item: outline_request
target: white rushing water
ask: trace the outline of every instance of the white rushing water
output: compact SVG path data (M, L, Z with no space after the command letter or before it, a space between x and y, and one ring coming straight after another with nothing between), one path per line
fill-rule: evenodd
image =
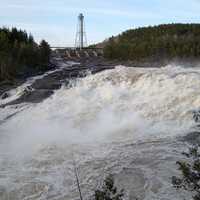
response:
M101 183L104 177L110 173L114 174L118 186L124 188L126 192L125 199L134 199L137 195L138 199L153 200L158 199L162 200L183 199L184 193L178 193L172 188L170 178L177 173L175 162L181 158L181 152L185 149L185 144L177 139L178 136L184 135L194 128L194 123L192 119L192 110L199 109L200 103L200 68L185 68L181 66L170 65L159 69L153 68L146 69L118 66L114 69L101 72L72 82L70 87L64 86L51 97L38 104L25 104L0 108L0 162L0 199L28 200L33 199L49 199L53 200L78 199L78 195L73 166L73 158L76 160L84 199L89 199L93 192ZM17 114L5 120L12 112Z
M59 66L60 67L52 70L50 70L45 73L41 75L36 76L28 78L23 84L18 87L11 90L7 92L8 97L4 99L3 100L0 96L0 106L10 102L19 98L23 93L26 89L30 89L29 86L31 86L35 81L44 77L57 71L61 71L65 68L68 68L79 63L71 62L73 61L64 62L59 59L57 59L57 66Z

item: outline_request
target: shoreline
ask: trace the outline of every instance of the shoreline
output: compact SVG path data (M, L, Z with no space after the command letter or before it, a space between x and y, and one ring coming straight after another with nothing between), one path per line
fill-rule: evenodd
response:
M0 99L4 93L10 91L8 90L14 89L26 82L27 79L32 77L41 75L47 72L56 68L56 67L51 61L48 65L46 70L41 71L40 69L40 71L34 70L30 70L28 73L27 71L17 75L16 77L11 80L4 80L0 82Z
M167 65L172 64L196 67L200 66L200 60L190 59L179 59L156 61L151 60L147 61L140 62L134 61L129 61L109 60L102 57L91 58L69 59L63 58L53 57L49 65L48 70L37 72L28 75L26 74L23 76L14 80L14 82L9 81L5 81L0 83L0 98L3 100L9 98L9 94L8 94L10 90L15 89L25 83L29 79L37 76L44 75L43 77L37 79L26 88L23 92L23 94L16 99L0 105L0 107L4 107L9 105L13 105L23 103L39 103L53 94L54 94L54 91L60 89L63 83L68 85L70 79L72 79L86 76L86 71L90 71L93 74L106 70L112 69L119 65L123 65L127 67L155 68L159 68ZM69 64L70 62L74 62L74 64ZM63 63L66 67L62 67ZM67 66L68 62L68 68ZM47 73L52 72L53 73Z
M31 76L19 79L16 79L15 83L8 85L3 85L2 88L0 83L0 96L2 100L6 100L9 96L9 91L17 88L24 84L30 78L36 77L41 75L42 77L34 80L31 84L24 89L19 97L6 103L1 104L0 107L1 108L11 105L14 105L22 103L39 103L54 94L54 91L60 89L63 84L68 85L69 80L76 78L85 77L88 70L93 74L100 72L104 70L113 69L114 65L103 63L102 59L84 60L67 60L63 59L59 60L54 58L51 63L54 67L44 72L39 72L41 73L31 75ZM69 62L76 62L70 65ZM66 64L66 67L61 66ZM78 62L80 64L74 64ZM55 70L52 73L51 70Z

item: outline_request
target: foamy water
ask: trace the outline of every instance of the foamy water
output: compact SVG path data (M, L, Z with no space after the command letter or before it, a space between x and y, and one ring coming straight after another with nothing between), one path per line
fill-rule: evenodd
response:
M171 188L170 177L176 173L175 161L181 158L181 153L184 148L184 144L175 138L187 133L195 127L192 118L192 111L200 108L200 68L185 68L181 66L170 65L159 69L130 68L118 66L114 69L106 71L71 82L71 88L64 86L51 97L39 104L24 104L0 109L0 118L2 122L0 126L0 195L1 199L79 199L73 169L73 156L77 163L81 185L85 199L90 197L93 191L100 183L107 174L111 173L115 175L119 187L124 187L126 191L126 199L133 199L136 195L140 199L182 199L182 196ZM11 113L18 113L12 117L5 120Z
M61 62L61 60L57 60L57 66L59 66L59 68L47 71L47 72L41 75L36 76L28 78L24 83L16 88L11 90L7 92L8 98L2 99L0 96L0 106L15 100L19 98L28 87L32 85L35 81L44 77L57 71L62 71L64 67L65 68L68 68L74 65L79 63L71 62ZM34 89L32 88L31 88L32 90Z

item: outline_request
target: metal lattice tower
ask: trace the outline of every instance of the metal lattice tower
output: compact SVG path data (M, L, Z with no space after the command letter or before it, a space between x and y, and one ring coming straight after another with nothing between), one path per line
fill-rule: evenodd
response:
M80 15L79 13L78 20L77 30L76 34L75 45L76 48L82 49L87 46L87 40L85 28L84 17L82 13Z

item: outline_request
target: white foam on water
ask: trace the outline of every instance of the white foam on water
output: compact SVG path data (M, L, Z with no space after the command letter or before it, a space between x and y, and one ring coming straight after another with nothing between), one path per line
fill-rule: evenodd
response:
M58 67L56 69L50 70L41 75L39 75L28 78L27 79L23 84L17 87L6 92L8 95L8 97L4 99L1 99L0 97L0 106L8 103L17 99L21 96L22 96L25 90L30 86L37 80L42 78L57 71L62 71L64 67L65 68L68 68L74 65L79 63L71 62L65 62L57 61L57 65Z
M16 190L16 185L12 183L13 179L20 179L20 176L25 176L22 181L31 180L28 174L35 171L41 170L41 174L33 175L32 179L39 178L41 184L45 181L46 187L53 184L54 189L48 193L58 195L57 199L67 197L73 199L75 187L72 183L73 179L71 155L74 151L77 155L79 164L85 169L85 180L95 178L104 169L108 166L116 173L126 166L130 166L132 159L128 156L146 156L142 152L146 145L137 147L142 153L132 155L131 149L127 149L126 144L152 143L152 141L167 141L177 136L186 134L194 125L192 118L192 110L199 109L200 103L200 68L185 68L181 66L169 65L162 68L130 68L122 66L118 66L114 69L98 73L72 82L70 88L63 87L59 90L51 97L39 104L29 104L23 110L0 125L0 137L4 138L1 143L0 149L2 154L12 160L18 159L16 167L22 165L26 166L24 159L28 164L29 173L25 169L25 173L13 171L13 168L4 159L1 163L7 163L7 173L11 174L6 183ZM164 155L156 150L156 145L152 145L152 163L157 161L155 155L162 156L167 155L171 156L172 148L167 142ZM4 118L12 107L1 108L0 118ZM162 186L158 194L167 192L166 181L163 179ZM145 168L147 164L141 165L146 174L149 169ZM85 186L87 191L87 181L83 181ZM130 152L122 157L124 151ZM42 166L34 166L34 163L39 164ZM98 162L98 168L93 167ZM105 158L109 160L107 163L104 162ZM16 110L24 108L19 106ZM43 161L48 162L47 166ZM119 158L119 161L113 159ZM46 172L43 174L42 169ZM30 160L34 160L33 164ZM152 192L152 196L156 195Z

